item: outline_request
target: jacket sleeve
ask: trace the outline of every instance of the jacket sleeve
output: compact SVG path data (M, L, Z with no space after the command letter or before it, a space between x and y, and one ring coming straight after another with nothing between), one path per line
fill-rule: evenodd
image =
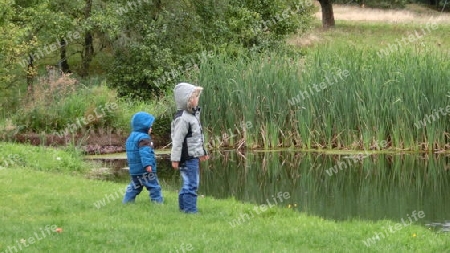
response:
M156 161L154 151L151 145L151 140L149 139L143 139L139 141L139 152L141 159L142 164L145 169L147 166L151 166L153 171L154 170L156 169Z
M171 157L171 161L178 162L180 161L182 151L183 143L185 138L188 133L189 123L184 120L183 118L179 117L174 120L172 124L172 144Z

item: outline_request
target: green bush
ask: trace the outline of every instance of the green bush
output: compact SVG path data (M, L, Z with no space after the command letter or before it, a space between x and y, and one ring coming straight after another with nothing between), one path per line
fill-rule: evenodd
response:
M227 1L211 0L206 1L192 0L175 4L166 3L164 11L159 11L157 15L145 15L139 11L126 14L131 16L123 19L123 27L134 31L126 45L117 49L115 58L110 70L109 78L111 87L116 88L120 96L127 96L145 98L152 96L161 97L177 83L181 81L183 76L196 69L204 57L211 55L222 54L236 55L245 54L251 51L259 51L283 44L287 35L297 31L301 32L309 29L312 19L313 5L296 5L294 1L269 0L261 1L241 1L231 0ZM140 15L141 22L131 22L136 15Z
M131 97L119 97L115 90L109 88L104 81L99 81L101 83L94 83L89 86L84 86L80 84L72 89L67 89L61 88L57 90L52 90L46 94L40 93L29 103L25 105L12 117L0 123L0 134L5 135L8 128L20 133L36 133L55 134L61 137L68 134L74 134L82 132L85 130L97 130L102 129L119 130L126 133L131 131L130 122L132 115L139 111L145 111L152 114L157 118L153 130L156 135L166 139L170 139L170 124L173 114L176 109L172 96L167 96L157 100L142 100Z
M154 115L156 119L154 124L152 128L153 134L166 140L170 139L170 123L174 114L176 110L175 103L171 96L167 96L157 101L143 101L129 97L123 98L119 98L119 103L118 116L114 121L113 126L118 129L124 130L126 132L131 132L131 119L134 114L140 111L144 111Z
M24 131L29 132L36 132L55 133L60 134L77 133L84 129L98 129L113 125L118 112L117 109L119 107L116 91L109 89L104 83L91 87L87 87L80 84L72 89L59 88L52 90L46 94L38 93L32 101L22 107L13 117L14 124Z

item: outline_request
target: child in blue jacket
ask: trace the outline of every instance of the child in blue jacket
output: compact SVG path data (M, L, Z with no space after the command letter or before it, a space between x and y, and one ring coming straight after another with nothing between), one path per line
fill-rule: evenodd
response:
M137 195L139 195L143 188L145 186L149 192L151 202L161 203L163 202L163 198L157 175L156 160L150 135L153 124L155 120L154 116L145 112L139 112L134 115L133 116L131 121L132 131L126 142L126 149L127 159L130 170L131 183L127 187L123 202L124 203L134 203Z

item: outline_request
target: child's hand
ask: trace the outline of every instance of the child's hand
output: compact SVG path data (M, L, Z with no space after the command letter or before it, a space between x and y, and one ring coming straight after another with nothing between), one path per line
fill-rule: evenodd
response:
M174 169L178 169L179 165L179 162L172 162L172 166Z
M151 166L147 166L146 171L148 172L152 172L152 167Z
M199 157L199 158L201 162L205 161L209 159L209 155L207 155L203 156Z

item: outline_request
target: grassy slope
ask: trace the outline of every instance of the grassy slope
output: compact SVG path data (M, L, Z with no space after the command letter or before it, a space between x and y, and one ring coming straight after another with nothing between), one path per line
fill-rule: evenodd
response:
M285 208L276 209L272 208L258 216L253 210L253 206L240 204L232 200L216 200L209 198L201 198L199 204L202 214L188 216L178 212L176 206L176 193L165 191L166 205L153 205L148 202L146 196L141 196L135 205L124 206L120 202L121 195L104 207L97 209L93 204L108 194L116 195L123 186L112 183L93 181L76 177L12 168L0 171L0 177L4 182L0 187L5 192L2 219L3 228L1 232L3 240L1 247L15 245L16 240L25 239L46 226L54 224L64 229L62 234L53 233L29 247L28 251L33 252L51 251L58 252L68 249L79 252L134 252L151 248L153 252L164 252L175 251L182 243L191 244L195 252L214 252L222 250L229 252L299 252L300 250L344 252L352 251L395 252L425 250L422 252L441 252L445 249L446 239L443 235L436 235L418 226L407 227L368 248L361 242L377 232L385 231L389 223L385 221L374 224L355 221L351 222L337 223L299 214ZM228 222L239 217L245 210L256 216L236 228L231 227ZM418 237L413 237L414 232Z
M308 33L304 35L291 37L288 41L289 44L300 45L306 43L306 45L312 45L320 47L321 43L340 43L381 48L387 47L388 43L395 43L397 39L401 40L403 36L407 37L417 31L421 36L424 30L427 34L415 43L425 43L440 47L448 52L450 48L450 40L447 39L450 32L450 24L440 20L447 20L450 16L446 13L442 13L432 9L426 5L416 4L408 4L400 15L415 15L419 20L412 22L402 21L401 17L392 16L393 19L399 19L399 22L389 22L388 20L380 21L362 21L336 20L336 27L328 30L323 30L322 25L320 20L315 20L313 24L313 29ZM382 14L387 10L381 9L361 9L355 6L355 8L345 9L345 12L351 12L355 15L359 15L359 12L369 11L367 15L377 16L377 10ZM349 7L349 5L334 5L337 11L341 7ZM432 29L433 22L437 22L437 29ZM320 10L315 16L321 16Z
M146 192L139 196L135 205L122 205L121 200L125 185L109 182L90 180L80 175L70 175L66 172L37 171L32 165L27 167L8 167L0 169L0 192L2 192L2 204L0 208L0 223L3 227L0 231L0 252L4 252L10 246L17 246L17 241L34 237L36 242L26 247L26 252L137 252L141 250L148 252L183 252L181 248L182 244L193 248L192 252L385 252L444 252L450 247L448 234L436 234L420 226L411 225L389 235L370 247L364 246L363 241L385 230L397 222L391 221L368 222L360 221L334 222L296 212L286 207L291 204L287 198L279 207L270 208L264 212L256 213L253 205L240 203L234 200L218 200L208 197L199 199L200 215L184 215L177 210L177 194L163 185L165 205L156 205L149 203ZM229 223L248 212L250 218L240 225L233 227ZM64 232L47 234L44 229L46 225L61 227ZM45 170L58 167L59 160L55 160L38 169ZM73 156L62 151L58 151L57 155L68 159ZM105 206L98 208L93 204L105 199ZM15 152L29 147L14 145ZM10 154L3 149L0 154L4 156ZM42 159L48 159L42 151ZM44 164L37 158L36 164ZM267 196L273 205L272 196ZM104 198L110 194L109 200ZM34 236L35 231L39 237Z
M416 32L420 35L424 34L423 28L425 32L424 36L412 43L408 43L408 45L416 45L422 43L442 48L447 53L450 49L450 41L447 36L450 32L450 24L438 24L436 29L428 29L426 24L388 24L380 22L366 22L362 21L358 22L350 21L336 21L336 27L329 30L322 30L320 23L316 22L313 29L307 34L300 36L292 36L288 41L289 44L302 46L304 45L318 47L325 43L352 45L358 45L362 47L371 47L383 49L388 47L389 43L394 44L397 39L401 41L402 37L408 38L409 35Z

